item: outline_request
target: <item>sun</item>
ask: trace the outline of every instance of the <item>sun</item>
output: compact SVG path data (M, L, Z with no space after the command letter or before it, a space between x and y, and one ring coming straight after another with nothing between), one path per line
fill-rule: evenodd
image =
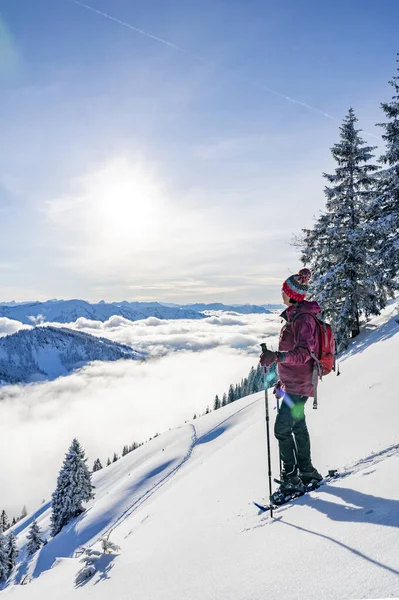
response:
M161 219L164 212L165 196L162 188L153 172L141 161L130 161L120 158L113 161L97 172L91 174L86 187L91 191L86 195L87 203L87 217L90 228L95 237L117 246L123 245L132 246L136 244L150 244L159 233Z

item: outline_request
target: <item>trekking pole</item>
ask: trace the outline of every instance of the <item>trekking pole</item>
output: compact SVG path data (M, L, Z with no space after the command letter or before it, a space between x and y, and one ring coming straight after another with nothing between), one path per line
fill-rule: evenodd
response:
M282 469L282 463L281 454L279 450L279 477L281 477ZM280 401L276 394L277 410L277 415L280 411Z
M268 460L268 468L269 490L269 499L272 494L272 483L271 460L270 442L269 419L268 392L267 368L265 364L264 369L264 381L265 399L266 421L267 448ZM268 349L265 343L261 343L262 354ZM271 504L270 507L270 516L273 517L273 509Z

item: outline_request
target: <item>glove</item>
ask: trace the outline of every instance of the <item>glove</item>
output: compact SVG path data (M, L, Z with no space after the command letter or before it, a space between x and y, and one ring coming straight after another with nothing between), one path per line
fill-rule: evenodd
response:
M260 364L267 367L271 366L277 359L277 353L269 350L267 350L261 354L260 359Z
M281 389L281 384L279 380L275 386L274 385L273 393L278 401L280 399L283 397L283 393Z

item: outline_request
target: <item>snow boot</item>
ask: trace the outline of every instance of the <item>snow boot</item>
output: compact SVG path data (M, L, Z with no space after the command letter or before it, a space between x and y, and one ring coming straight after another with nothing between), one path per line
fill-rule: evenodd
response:
M323 476L314 468L311 469L307 471L301 471L299 472L299 476L302 482L305 486L311 483L318 483L322 481L323 480Z

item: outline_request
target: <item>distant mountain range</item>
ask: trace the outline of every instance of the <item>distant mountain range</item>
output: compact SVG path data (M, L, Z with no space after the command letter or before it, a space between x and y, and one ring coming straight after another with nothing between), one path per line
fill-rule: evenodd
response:
M52 300L45 302L37 302L12 305L0 304L0 317L6 317L27 324L37 324L43 322L51 322L68 323L73 322L82 317L91 320L103 322L116 315L131 321L135 321L145 319L151 316L161 319L201 319L205 316L197 311L175 307L168 307L156 302L152 303L129 302L111 303L100 302L94 305L82 300Z
M182 309L187 310L187 309L201 312L208 311L231 311L242 314L269 314L271 311L264 306L258 305L243 304L245 305L226 305L222 303L212 303L208 304L200 303L195 304L179 305Z
M62 375L66 375L75 369L83 366L87 363L95 360L106 361L115 361L121 359L142 359L143 355L135 351L131 347L99 337L66 328L47 326L40 326L30 329L23 329L14 334L0 338L0 384L6 384L27 383L55 378Z
M201 303L180 305L154 302L130 302L126 301L109 303L102 301L98 303L89 303L83 300L51 300L44 302L28 302L20 303L12 302L0 303L0 317L4 317L33 325L48 322L71 323L82 317L89 320L105 322L112 316L120 316L131 321L135 321L153 317L161 319L204 319L204 311L230 311L243 314L266 314L277 308L281 308L280 305L252 305L248 304L240 305L228 305L221 303Z

